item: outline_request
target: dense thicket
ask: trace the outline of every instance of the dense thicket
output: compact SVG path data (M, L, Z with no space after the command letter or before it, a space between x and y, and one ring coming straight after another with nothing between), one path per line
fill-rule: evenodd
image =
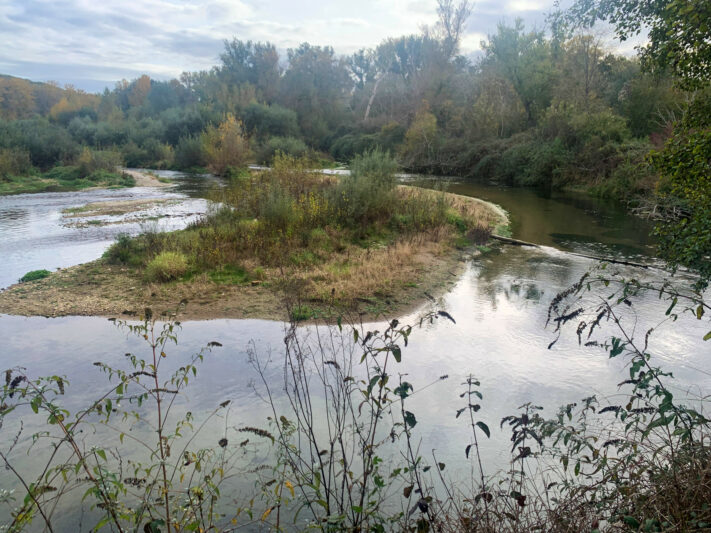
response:
M130 82L124 81L100 96L9 78L0 78L0 177L60 165L74 165L83 148L117 153L126 165L142 167L206 168L223 174L248 160L268 164L278 151L297 156L309 155L317 162L329 158L344 162L367 150L378 148L396 154L402 168L414 171L485 178L523 185L582 186L610 196L629 198L652 189L657 179L645 161L645 154L669 135L671 121L681 97L668 76L642 74L638 60L612 54L593 35L564 33L556 23L552 34L526 29L520 20L511 25L500 24L483 44L484 56L473 62L458 54L458 43L468 10L463 2L457 11L451 2L441 2L438 23L419 34L388 39L373 49L363 49L347 57L337 56L332 48L305 44L288 51L285 69L274 44L235 40L227 42L219 64L208 71L183 73L179 80L159 81L143 76Z

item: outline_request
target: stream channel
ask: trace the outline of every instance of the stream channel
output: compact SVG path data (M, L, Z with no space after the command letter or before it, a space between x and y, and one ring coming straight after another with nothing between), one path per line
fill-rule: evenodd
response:
M423 310L444 309L457 321L439 320L414 329L397 371L406 374L416 393L408 401L408 409L418 416L414 434L426 459L432 461L432 449L454 479L466 480L477 469L463 452L472 435L465 417L455 418L466 376L473 373L481 382L482 408L477 415L491 427L491 438L479 442L487 475L509 467L510 433L498 428L501 417L516 413L519 406L530 401L545 408L544 415L554 415L558 407L594 394L609 398L618 393L617 384L629 376L623 359L610 359L605 352L579 346L572 327L551 350L547 347L556 335L545 324L550 300L596 263L568 252L654 263L649 223L628 215L622 207L575 193L544 194L534 190L452 181L448 191L478 197L501 205L511 216L512 237L544 245L540 248L501 245L471 261L450 291L405 317L398 317L401 323L415 323ZM65 267L98 258L119 233L139 233L142 229L165 230L182 227L208 209L203 195L215 181L161 172L178 183L170 188L54 193L0 197L0 287L7 287L30 269ZM262 358L271 353L272 362L265 376L278 392L282 378L284 323L262 320L213 320L182 323L177 347L170 347L168 360L178 365L213 340L223 344L208 356L176 408L192 411L197 422L224 400L232 400L228 420L220 418L201 435L205 445L216 446L226 427L267 426L268 408L252 386L258 379L248 357L250 342ZM33 376L60 374L70 378L65 401L72 409L86 404L106 389L106 378L92 363L99 360L111 365L123 365L125 352L148 355L146 343L103 318L81 317L46 318L0 315L0 368L22 365ZM709 325L686 314L659 326L649 343L657 363L674 372L677 393L697 396L709 386L709 347L701 340ZM60 211L98 200L160 198L178 201L146 213L146 221L111 220L115 224L68 227ZM18 466L32 471L39 449L26 454L33 432L42 428L40 417L29 417L12 457ZM650 295L635 301L637 329L659 322L667 305ZM663 275L659 271L615 266L628 276L651 277ZM0 445L5 452L18 428L5 426L0 433ZM1 470L0 488L18 487L8 471ZM67 513L66 531L76 531L76 510ZM1 523L8 509L0 509ZM241 435L231 433L232 443Z

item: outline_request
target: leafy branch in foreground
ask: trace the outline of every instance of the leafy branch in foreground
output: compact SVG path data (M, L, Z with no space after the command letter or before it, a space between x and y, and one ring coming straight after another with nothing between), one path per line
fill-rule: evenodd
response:
M212 349L221 345L215 341L180 363L171 361L167 353L168 346L176 344L180 324L173 315L160 324L153 317L150 309L146 309L143 321L138 323L116 322L119 327L144 340L148 347L148 358L127 352L120 367L101 362L94 363L106 376L110 384L106 391L84 408L72 413L64 404L71 404L69 381L63 376L32 378L24 368L7 369L0 399L0 426L20 427L9 449L0 452L0 457L25 492L24 500L12 512L6 531L22 531L39 515L48 531L55 531L55 523L65 518L58 515L62 501L76 501L76 491L84 492L81 500L91 502L89 516L96 521L93 530L106 526L119 532L141 530L153 533L161 531L206 530L231 519L236 525L239 514L252 510L232 507L231 515L224 515L219 507L221 484L235 474L236 459L245 452L244 446L228 446L227 434L209 447L198 447L198 438L215 417L227 418L230 402L226 401L207 414L196 418L191 412L176 411L176 400L197 375L199 365ZM13 465L29 421L29 412L45 418L46 422L30 422L40 428L30 435L30 448L39 448L34 454L43 464L38 475L31 478Z

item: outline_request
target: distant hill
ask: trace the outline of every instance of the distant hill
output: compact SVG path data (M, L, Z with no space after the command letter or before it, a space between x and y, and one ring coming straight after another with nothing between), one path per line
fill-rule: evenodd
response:
M94 108L98 105L99 99L98 95L89 94L69 86L63 88L53 83L36 82L21 78L0 74L0 118L7 120L30 118L34 116L55 116L68 111L73 111L85 107Z

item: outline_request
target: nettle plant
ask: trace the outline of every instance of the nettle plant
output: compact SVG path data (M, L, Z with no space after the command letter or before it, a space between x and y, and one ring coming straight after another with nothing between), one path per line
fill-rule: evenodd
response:
M283 367L283 381L278 392L267 377L273 358L271 354L259 353L254 345L250 352L251 362L262 381L258 389L271 407L271 420L277 444L275 498L265 513L275 530L284 528L283 508L299 529L310 528L327 531L429 531L439 520L439 502L431 479L432 473L444 470L445 464L434 460L435 467L421 456L418 440L413 431L418 422L415 414L407 409L406 402L415 393L413 385L397 369L414 327L392 319L382 330L365 331L362 327L342 325L340 318L336 326L314 326L308 330L298 329L293 324L286 334ZM440 318L454 320L445 310L425 314L419 324ZM449 377L445 375L434 380L431 384Z
M573 327L579 344L605 352L610 358L624 358L628 375L618 384L619 395L605 400L592 396L560 408L556 417L549 419L537 418L535 426L541 440L541 457L553 458L563 468L555 485L562 508L576 507L576 517L586 516L589 529L632 531L685 531L705 530L711 526L711 457L709 419L702 413L708 391L702 391L699 397L691 397L686 390L679 399L673 392L679 389L671 373L656 365L650 345L654 332L665 322L674 322L684 317L701 321L711 309L697 283L690 280L626 278L606 263L586 274L570 288L556 296L550 305L548 319L558 334L551 347L556 343L563 329ZM636 312L639 298L654 295L667 304L664 315L644 328L645 319ZM566 518L560 512L558 518L564 525ZM703 337L704 342L711 339L710 332Z
M189 410L176 409L176 400L197 375L199 366L209 352L221 344L212 341L201 351L168 369L168 347L176 343L180 324L174 316L163 317L163 322L156 322L147 308L141 322L114 321L119 326L147 342L147 359L132 353L126 354L121 368L101 362L93 363L107 376L108 387L103 394L84 408L73 413L65 406L70 382L64 375L34 378L23 368L17 367L6 371L0 399L0 426L18 427L17 432L8 449L0 452L0 458L24 491L24 496L15 500L12 491L4 491L0 496L11 508L11 518L4 530L12 532L21 531L38 519L44 522L43 529L53 531L62 513L78 500L77 493L81 492L82 505L90 508L88 516L96 520L93 531L105 526L114 531L213 531L219 524L231 526L251 519L251 505L229 507L229 515L218 509L221 485L237 472L238 458L247 451L246 444L228 446L227 419L230 401L225 401L198 421ZM29 439L31 448L49 450L49 456L37 475L31 479L13 464L13 454L24 441L24 420L32 414L46 418L46 424ZM216 416L225 417L224 434L209 447L199 447L201 433ZM251 428L232 428L233 431L247 431Z

